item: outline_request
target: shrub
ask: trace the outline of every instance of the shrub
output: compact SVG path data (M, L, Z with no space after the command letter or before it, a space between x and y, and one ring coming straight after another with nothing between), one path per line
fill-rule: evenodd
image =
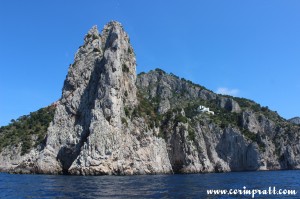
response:
M126 107L124 107L124 111L126 116L129 117L130 116L130 112L128 108Z
M195 141L195 132L190 126L188 129L188 137L191 141Z
M129 71L129 70L128 66L124 63L122 66L122 71L128 73Z
M161 75L166 74L166 72L161 69L157 68L154 70L159 73Z
M142 72L138 74L138 76L146 74L145 72Z
M257 140L256 134L253 133L246 129L243 129L242 132L244 136L245 134L245 138L246 137L251 140L251 141L256 142Z
M17 120L12 120L10 124L6 126L0 128L0 151L5 147L17 145L21 144L21 155L23 155L30 151L31 148L40 144L44 141L47 131L47 129L54 116L55 108L54 106L50 106L45 108L40 109L37 111L24 116L19 117ZM38 139L33 143L32 137L36 135Z
M187 123L187 118L184 116L180 114L178 114L175 118L175 123L178 124L179 122L183 123Z
M121 120L122 124L126 124L127 127L128 124L126 119L122 117Z
M134 54L133 49L130 47L128 47L128 53L130 54Z

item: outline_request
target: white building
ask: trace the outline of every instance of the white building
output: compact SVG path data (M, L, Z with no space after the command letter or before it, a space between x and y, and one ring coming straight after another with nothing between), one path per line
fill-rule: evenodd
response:
M214 115L214 112L209 110L210 109L204 106L200 105L197 109L198 112L205 113L206 111L206 113Z

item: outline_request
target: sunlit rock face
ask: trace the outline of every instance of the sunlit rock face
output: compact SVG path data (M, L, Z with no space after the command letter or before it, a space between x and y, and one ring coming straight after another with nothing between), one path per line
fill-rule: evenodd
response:
M36 145L27 153L21 155L21 145L4 147L0 154L0 170L18 173L69 174L78 175L125 175L171 173L191 173L287 169L300 169L300 135L299 127L288 122L275 113L263 107L250 100L228 96L218 95L201 86L158 69L136 76L136 58L128 36L119 22L112 21L106 25L100 34L96 26L92 27L84 37L84 43L78 50L70 67L63 86L61 99L52 105L55 109L54 117L48 128L45 138L42 143ZM199 107L204 107L206 111L199 111Z

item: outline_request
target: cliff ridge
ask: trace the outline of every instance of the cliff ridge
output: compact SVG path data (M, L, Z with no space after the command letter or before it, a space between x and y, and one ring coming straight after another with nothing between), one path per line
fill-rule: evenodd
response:
M96 26L92 27L84 37L84 43L78 50L74 59L74 63L70 65L66 79L64 83L61 98L50 106L20 118L9 125L0 129L0 170L17 173L69 174L76 175L125 175L171 173L192 173L289 169L300 169L300 127L282 118L275 112L263 107L251 100L217 94L201 86L172 74L168 74L159 68L149 72L136 75L136 58L128 36L119 22L113 21L105 25L100 34ZM203 111L203 107L207 108L211 112Z

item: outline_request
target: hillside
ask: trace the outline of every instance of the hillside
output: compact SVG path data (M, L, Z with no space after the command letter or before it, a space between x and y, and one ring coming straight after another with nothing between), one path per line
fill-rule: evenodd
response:
M97 27L93 27L84 38L84 43L77 52L74 62L70 67L64 85L61 99L56 104L25 116L0 129L0 170L18 173L42 173L53 174L98 175L108 174L121 175L170 173L191 173L289 169L300 169L300 127L286 120L267 107L263 107L251 100L229 96L220 95L192 82L157 69L136 75L136 63L133 49L130 44L128 36L119 22L111 22L104 27L103 32L99 33Z
M300 125L300 117L295 117L288 120L288 121L294 124Z

